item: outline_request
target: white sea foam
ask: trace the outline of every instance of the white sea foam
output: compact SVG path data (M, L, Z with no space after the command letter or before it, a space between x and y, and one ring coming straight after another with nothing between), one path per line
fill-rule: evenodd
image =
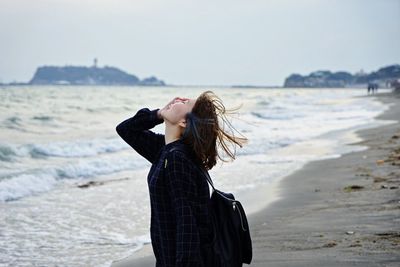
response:
M88 157L106 153L116 152L127 148L127 144L119 138L96 139L69 141L63 141L43 143L31 143L19 145L10 143L0 143L0 160L5 161L13 161L17 157L30 157L34 158L57 157Z
M0 180L0 202L5 201L14 200L26 196L28 196L50 190L58 183L53 173L38 173L36 174L23 174L19 175L9 178Z
M19 199L19 198L45 192L55 187L58 183L64 179L77 179L94 178L103 175L111 174L125 170L133 170L142 168L150 165L146 161L132 160L132 157L125 156L121 157L112 155L99 158L82 159L57 166L45 166L28 170L23 173L20 172L8 174L3 174L4 176L0 180L0 201L7 201Z

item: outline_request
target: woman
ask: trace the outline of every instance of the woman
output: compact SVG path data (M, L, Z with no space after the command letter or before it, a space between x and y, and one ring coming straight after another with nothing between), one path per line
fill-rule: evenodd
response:
M150 228L153 251L156 258L156 267L170 267L185 266L189 267L205 266L204 251L203 246L210 242L213 235L209 213L209 206L210 193L206 179L195 165L209 171L216 164L217 156L222 160L217 153L217 141L232 159L236 158L228 148L224 139L237 144L242 147L242 143L248 140L244 138L238 138L223 131L219 126L218 115L226 122L223 116L226 110L220 99L211 91L206 91L196 99L176 97L161 109L150 110L146 108L142 108L132 117L120 123L116 128L117 133L135 150L152 164L147 179L150 194L151 214L151 224ZM155 133L149 130L158 124L165 122L165 135ZM174 146L180 146L180 150L169 151Z

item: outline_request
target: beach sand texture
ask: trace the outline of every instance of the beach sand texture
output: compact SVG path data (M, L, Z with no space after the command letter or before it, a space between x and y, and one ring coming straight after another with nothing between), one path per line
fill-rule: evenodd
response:
M248 216L253 244L253 259L250 266L269 266L273 267L288 266L298 267L327 266L400 266L400 125L398 121L400 117L400 97L387 93L372 96L385 103L392 107L377 118L383 120L393 120L398 122L375 128L357 131L357 133L363 140L353 145L368 146L367 150L345 154L338 158L310 162L301 169L286 177L280 183L282 197L263 210ZM150 245L130 258L112 263L112 267L133 266L154 267L155 263L154 256L146 256L153 252Z

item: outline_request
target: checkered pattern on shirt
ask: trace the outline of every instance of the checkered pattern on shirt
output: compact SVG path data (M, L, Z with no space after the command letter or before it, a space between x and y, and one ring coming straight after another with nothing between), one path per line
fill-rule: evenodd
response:
M188 154L178 150L167 152L174 146L180 146L185 150L185 144L179 140L165 145L165 138L163 144L157 137L165 135L158 135L147 130L162 120L157 117L157 109L152 111L145 108L141 110L125 124L126 129L122 133L132 134L136 137L122 137L140 154L153 163L148 176L148 181L151 206L151 225L150 229L153 249L156 259L156 267L203 266L201 260L201 246L209 240L210 231L209 204L209 188L205 178L201 175ZM133 126L137 129L128 128Z

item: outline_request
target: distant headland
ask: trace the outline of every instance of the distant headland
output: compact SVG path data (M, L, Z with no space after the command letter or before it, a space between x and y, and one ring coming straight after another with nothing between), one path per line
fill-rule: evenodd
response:
M33 77L28 83L13 83L9 85L119 85L142 86L165 86L164 81L160 80L153 76L140 80L137 76L130 74L115 67L108 66L100 67L97 66L97 59L94 59L94 65L89 67L83 66L41 66L37 68Z
M293 74L286 78L284 83L284 87L321 88L329 88L336 87L334 88L355 87L365 87L369 84L376 84L382 88L390 88L400 77L400 64L395 64L381 68L374 72L369 73L365 73L362 71L353 75L353 74L344 71L332 72L325 70L316 71L304 76L297 74Z

